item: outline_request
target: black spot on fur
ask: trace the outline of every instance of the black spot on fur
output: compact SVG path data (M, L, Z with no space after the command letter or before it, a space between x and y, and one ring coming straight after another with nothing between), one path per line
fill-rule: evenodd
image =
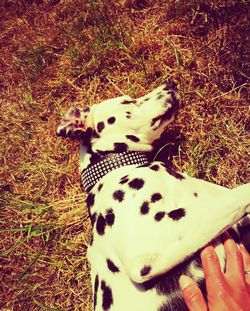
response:
M105 281L101 281L101 288L103 292L102 295L102 306L103 310L107 310L110 309L110 308L113 303L113 299L112 292L110 287L106 285Z
M89 143L91 138L93 135L93 129L89 127L88 127L85 132L84 135L85 145L87 140L88 144Z
M120 190L118 190L113 193L113 198L118 201L121 202L123 201L124 197L124 191Z
M157 171L160 169L159 165L155 164L153 166L152 164L149 168L152 170Z
M159 100L165 96L163 94L159 94L157 97L157 100Z
M90 209L94 204L95 198L95 194L94 194L91 192L90 192L87 197L86 200L87 207Z
M68 136L69 137L73 139L84 139L85 135L85 131L84 133L83 131L79 129L75 129L77 130L69 131L67 136L64 136L66 137ZM61 136L63 136L62 134ZM88 145L88 142L87 143Z
M243 218L237 223L237 229L239 233L240 237L240 239L243 244L246 248L249 253L250 251L250 219L248 215Z
M142 188L144 185L144 180L140 178L136 178L132 180L131 180L128 185L129 185L130 188L138 190Z
M122 178L119 183L122 184L124 184L128 182L130 180L127 178Z
M107 122L110 124L111 124L115 123L116 119L115 117L112 117L108 118Z
M125 143L114 143L114 151L119 153L120 152L126 152L128 149L128 145Z
M91 220L92 227L94 227L96 221L97 215L95 212L94 214L90 216L90 220Z
M143 203L140 208L140 211L142 215L144 215L148 213L149 211L149 205L147 201L143 202Z
M112 226L114 224L115 218L115 214L113 213L113 209L109 208L111 209L108 209L105 217L106 222L108 226Z
M80 123L82 122L77 122L80 124L69 124L69 126L72 125L74 125L75 129L70 131L66 133L65 129L62 129L58 135L61 136L65 137L69 137L73 139L83 139L86 146L88 147L90 144L90 139L92 136L93 131L91 128L87 128L84 132L83 128L83 124ZM76 128L77 127L79 128Z
M198 193L195 192L194 195L196 197L198 197Z
M159 212L157 212L154 217L156 221L161 221L165 215L166 213L163 211Z
M93 137L96 138L100 138L100 136L95 130L93 133Z
M153 118L151 122L150 126L153 127L157 121L161 120L162 116L158 116L154 118Z
M149 274L151 270L151 266L147 265L146 265L141 269L140 274L141 276L145 276Z
M174 177L179 180L184 180L185 178L184 176L179 173L174 171L169 165L165 164L162 163L162 164L165 168L168 173Z
M134 142L138 142L141 140L139 138L133 135L126 135L126 138Z
M101 157L100 154L94 153L92 153L90 158L90 162L93 164L99 161Z
M160 200L161 198L162 200L162 195L159 193L154 193L151 197L151 202L153 203Z
M93 244L93 240L94 242L93 235L94 234L91 234L90 245L91 247Z
M233 239L236 243L240 243L241 242L239 234L232 228L229 228L227 231L227 232Z
M114 273L119 272L120 271L118 267L113 263L114 262L109 259L105 260L107 261L107 265L110 271Z
M168 213L168 216L172 219L177 221L178 220L185 216L186 213L184 208L180 208L178 209L172 210L172 211Z
M97 129L99 133L102 132L102 131L105 127L104 121L103 123L102 121L97 124Z
M126 118L130 119L131 117L131 113L132 112L128 111L126 113Z
M64 128L60 130L58 134L57 132L57 135L63 137L67 137L66 129Z
M97 296L99 284L99 279L98 275L96 275L94 285L94 299L93 297L94 303L94 309L95 309L97 302Z
M124 105L125 104L132 104L136 103L136 100L126 100L120 103Z
M102 191L101 190L103 186L103 184L101 182L98 186L98 191Z
M102 215L101 213L98 217L96 225L96 229L98 234L101 235L103 235L105 232L106 223L105 219Z

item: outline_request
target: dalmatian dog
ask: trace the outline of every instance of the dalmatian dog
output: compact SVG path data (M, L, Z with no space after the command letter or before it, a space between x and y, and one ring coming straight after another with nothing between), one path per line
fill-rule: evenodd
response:
M247 230L240 230L244 224L249 224L250 199L250 184L243 185L232 190L176 172L167 164L158 161L150 162L147 155L152 151L152 144L162 133L174 119L178 109L178 97L176 85L172 82L167 82L150 93L137 99L126 96L109 99L87 108L71 108L62 120L57 130L57 135L80 140L80 166L83 189L88 192L87 203L89 214L92 224L92 240L88 248L88 258L91 268L91 277L93 289L93 310L128 311L152 311L187 310L180 291L178 280L181 274L189 275L198 283L201 289L205 292L204 277L198 251L209 242L217 237L216 248L223 270L225 265L223 246L218 238L221 233L234 226L239 235Z

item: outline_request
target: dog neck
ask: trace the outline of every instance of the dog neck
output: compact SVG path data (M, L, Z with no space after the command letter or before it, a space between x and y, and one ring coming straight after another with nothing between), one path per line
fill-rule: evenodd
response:
M147 154L139 151L113 152L108 152L102 155L94 153L91 154L85 146L81 145L80 150L81 172L81 178L82 186L84 191L88 192L106 175L112 171L119 168L129 165L147 165L149 162Z

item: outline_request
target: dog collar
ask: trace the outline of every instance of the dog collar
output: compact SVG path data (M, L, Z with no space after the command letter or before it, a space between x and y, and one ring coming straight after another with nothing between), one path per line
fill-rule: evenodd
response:
M121 167L129 165L145 165L149 163L148 156L144 153L136 151L127 151L129 152L114 153L110 153L102 158L97 162L93 164L90 164L87 168L82 170L81 176L82 186L84 191L89 192L99 180L103 178L107 174L112 171Z

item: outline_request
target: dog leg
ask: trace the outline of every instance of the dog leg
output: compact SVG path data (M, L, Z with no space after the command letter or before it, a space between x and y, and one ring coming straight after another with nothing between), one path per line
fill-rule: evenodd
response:
M165 225L165 236L163 236L162 224L160 231L156 227L151 230L145 228L145 233L142 238L135 237L137 245L140 245L137 250L131 250L128 246L122 256L123 262L128 274L133 281L137 283L141 283L149 280L168 271L189 256L204 246L210 241L225 231L250 212L250 184L246 184L210 200L200 201L200 208L187 210L187 213L182 222L175 224L170 228L171 224L169 220Z

